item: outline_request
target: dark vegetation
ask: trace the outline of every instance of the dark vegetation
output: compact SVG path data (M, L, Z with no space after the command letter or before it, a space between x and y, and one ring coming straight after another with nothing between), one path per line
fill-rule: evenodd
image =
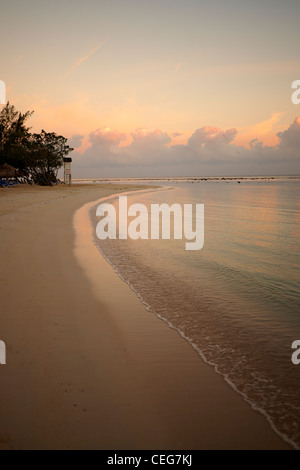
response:
M42 185L51 185L57 182L57 174L58 170L63 164L64 159L73 149L67 145L67 139L64 137L53 132L47 132L43 130L39 133L31 133L29 127L27 127L27 121L33 113L33 111L28 111L24 113L17 111L15 107L8 102L3 108L0 113L0 167L7 164L17 170L15 178L31 183Z

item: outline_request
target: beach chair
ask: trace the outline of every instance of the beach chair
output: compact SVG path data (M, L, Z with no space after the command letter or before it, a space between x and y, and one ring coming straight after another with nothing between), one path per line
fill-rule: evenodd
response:
M6 180L2 180L4 179L0 180L0 187L4 187L7 188L17 185L15 184L19 184L18 183Z

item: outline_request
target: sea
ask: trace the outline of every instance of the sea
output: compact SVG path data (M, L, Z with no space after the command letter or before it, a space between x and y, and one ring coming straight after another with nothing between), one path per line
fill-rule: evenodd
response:
M252 408L262 413L272 428L286 441L296 448L300 448L300 365L292 363L292 343L300 338L300 176L262 176L258 177L204 177L145 179L132 178L108 180L100 179L88 180L94 183L116 181L132 183L142 182L159 188L147 192L128 194L128 204L143 203L150 210L151 204L204 204L204 244L202 250L192 251L185 250L185 240L139 240L100 240L94 235L94 240L99 250L119 275L134 291L146 306L149 314L156 315L178 331L184 340L188 341L199 354L199 360L203 360L212 366L236 392L242 395ZM109 201L118 208L118 196Z

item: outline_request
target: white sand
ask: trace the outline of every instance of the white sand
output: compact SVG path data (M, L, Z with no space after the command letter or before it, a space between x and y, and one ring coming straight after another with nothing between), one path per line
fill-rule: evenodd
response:
M100 255L91 239L86 209L79 211L76 216L81 228L77 233L75 254L75 232L73 226L74 212L83 204L125 189L123 184L47 188L19 187L0 190L0 296L1 308L0 339L7 343L7 364L0 367L0 448L13 449L218 449L226 448L281 449L289 448L271 429L263 416L256 412L213 371L178 333L146 310L136 296Z

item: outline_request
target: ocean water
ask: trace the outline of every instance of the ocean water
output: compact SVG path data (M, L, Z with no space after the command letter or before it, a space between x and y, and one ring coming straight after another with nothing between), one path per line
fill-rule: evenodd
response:
M185 240L100 240L93 236L97 246L118 273L139 296L148 308L148 314L155 314L177 329L184 338L192 344L202 358L219 372L233 389L244 396L251 406L262 413L276 432L296 447L300 447L300 365L294 365L291 360L293 340L300 340L300 278L299 274L300 258L300 178L285 178L268 179L243 179L239 185L235 179L179 180L160 181L162 189L140 194L136 193L128 196L128 204L143 203L150 209L152 203L203 203L205 212L205 240L203 248L198 251L185 251ZM111 201L118 209L118 197Z

